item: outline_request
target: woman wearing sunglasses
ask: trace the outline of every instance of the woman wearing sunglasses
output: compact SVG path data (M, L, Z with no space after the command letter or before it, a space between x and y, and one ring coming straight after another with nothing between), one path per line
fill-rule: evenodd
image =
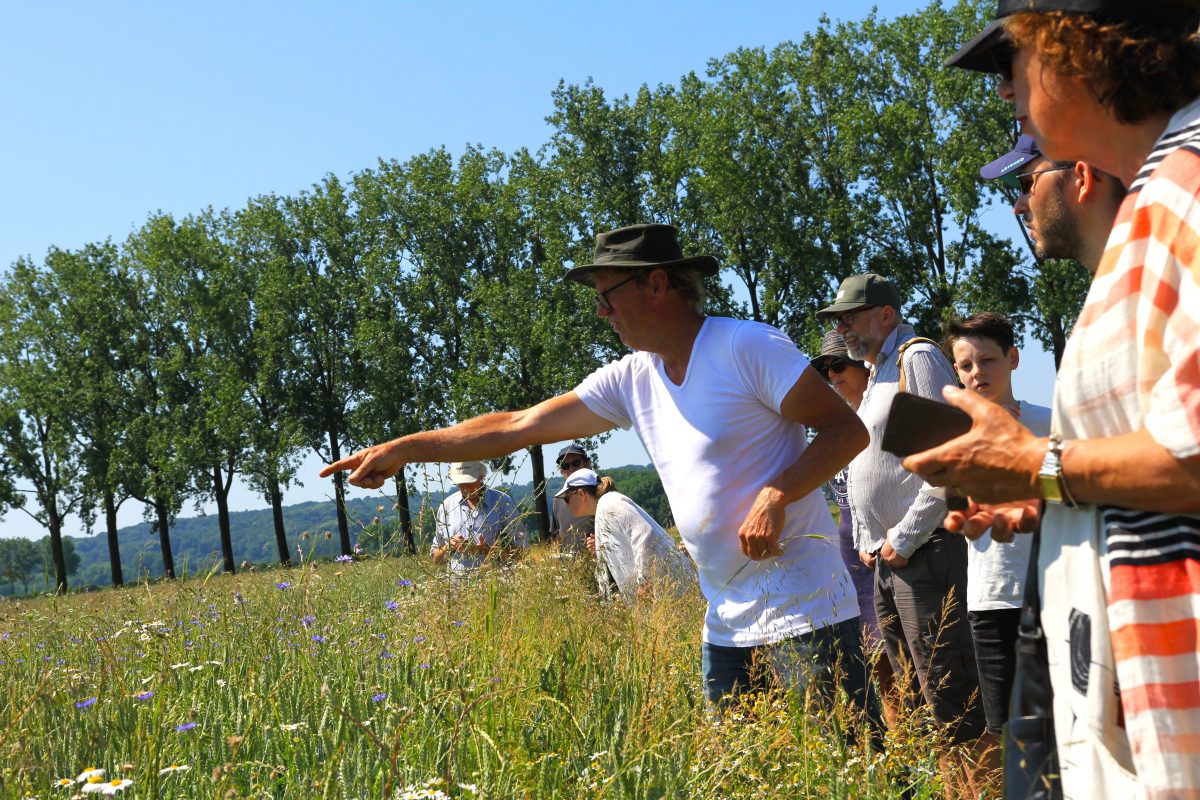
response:
M688 558L678 549L675 540L644 510L629 498L616 491L610 478L600 479L592 469L581 468L571 474L555 496L564 500L577 518L594 517L594 534L587 540L596 557L596 575L602 597L609 598L619 594L628 603L642 597L652 597L663 589L679 596L698 583L695 570Z
M853 527L847 484L848 468L844 468L829 483L839 510L838 521L839 551L854 584L860 607L864 653L874 649L882 640L874 603L874 570L862 561L854 542ZM870 372L864 362L851 359L841 335L835 331L826 331L819 355L810 363L851 407L857 410L867 386ZM879 684L885 718L890 725L894 723L896 715L893 693L893 673L891 663L885 655L877 654L875 658L874 675Z

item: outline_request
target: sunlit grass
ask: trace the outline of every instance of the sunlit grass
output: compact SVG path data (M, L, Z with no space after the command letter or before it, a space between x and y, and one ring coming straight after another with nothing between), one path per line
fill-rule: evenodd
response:
M158 584L0 605L0 667L5 695L0 714L0 793L5 797L70 797L89 787L77 779L88 768L104 769L103 784L124 797L566 797L892 797L910 780L918 797L937 792L936 760L922 737L896 731L886 757L847 743L844 721L804 707L805 699L760 698L718 725L706 715L700 688L699 632L704 606L698 596L629 608L598 604L589 568L535 548L532 558L464 587L430 572L427 560L381 559Z

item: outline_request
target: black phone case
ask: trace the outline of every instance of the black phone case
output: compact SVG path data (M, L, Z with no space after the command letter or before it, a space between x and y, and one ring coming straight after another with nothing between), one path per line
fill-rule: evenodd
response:
M907 393L898 393L893 399L886 424L881 445L882 449L899 457L904 457L927 450L968 432L973 424L970 416L957 408L916 395Z

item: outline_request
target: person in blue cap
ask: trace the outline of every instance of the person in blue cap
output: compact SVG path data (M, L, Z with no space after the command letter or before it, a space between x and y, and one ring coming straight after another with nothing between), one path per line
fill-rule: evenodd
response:
M1127 190L1117 178L1082 161L1055 161L1044 156L1032 136L1021 134L1013 150L980 168L980 176L991 181L998 179L1021 191L1012 208L1027 229L1037 259L1071 259L1077 261L1091 273L1095 273L1114 219Z

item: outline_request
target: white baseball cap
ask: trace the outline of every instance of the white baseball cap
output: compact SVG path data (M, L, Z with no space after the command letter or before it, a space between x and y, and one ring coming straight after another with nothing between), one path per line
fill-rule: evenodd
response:
M487 467L482 461L469 461L467 462L454 462L449 465L449 478L451 482L457 485L474 483L482 480L487 474Z
M555 498L564 496L567 492L573 489L585 486L597 486L599 482L598 476L593 470L586 468L581 468L567 477L563 487L555 494Z

